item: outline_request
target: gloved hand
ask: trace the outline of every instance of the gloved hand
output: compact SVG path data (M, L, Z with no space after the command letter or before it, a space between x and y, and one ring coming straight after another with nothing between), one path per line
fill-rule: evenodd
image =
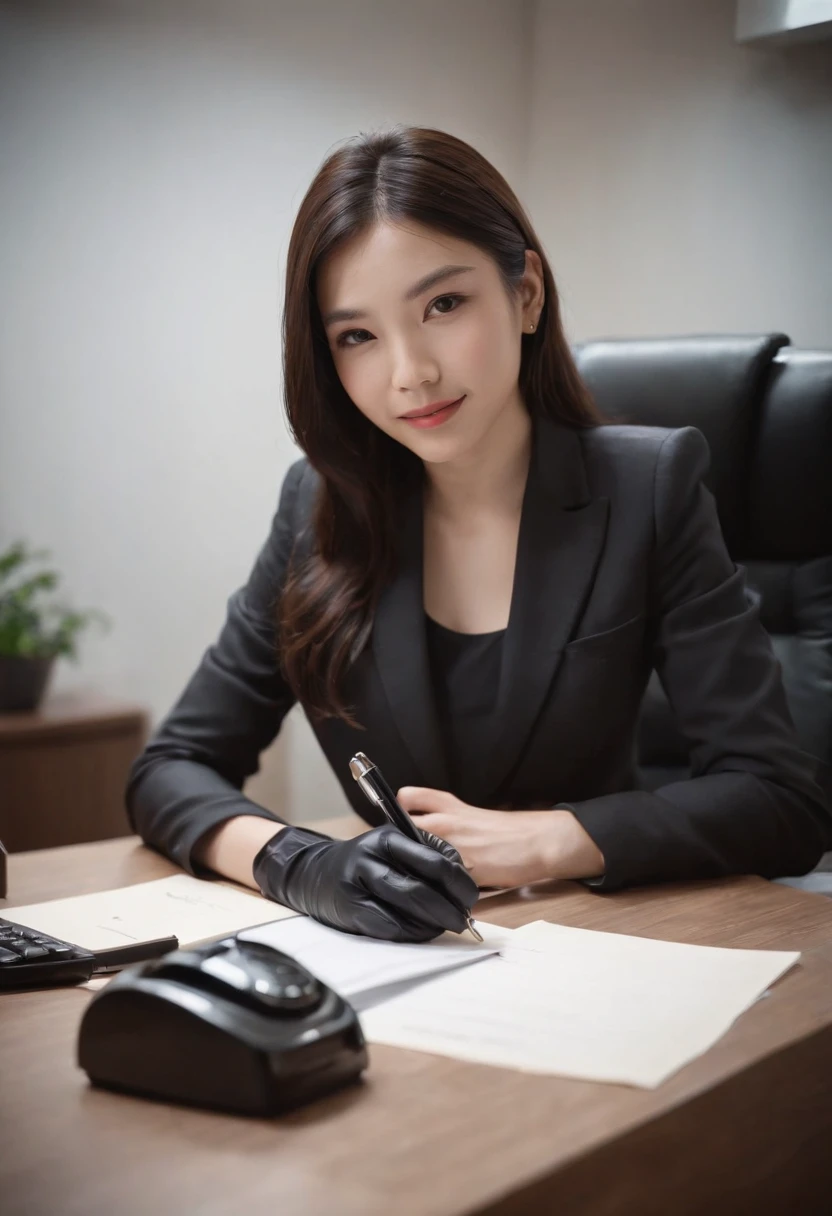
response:
M342 842L308 829L290 826L280 831L259 850L252 865L254 879L263 895L340 930L394 941L427 941L448 929L460 932L466 927L466 914L478 898L478 887L465 869L454 847L430 833L423 832L426 844L418 844L388 823Z

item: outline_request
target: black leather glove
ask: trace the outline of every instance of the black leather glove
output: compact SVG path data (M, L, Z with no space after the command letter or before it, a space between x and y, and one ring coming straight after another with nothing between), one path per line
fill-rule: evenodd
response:
M466 926L466 914L478 898L478 889L454 847L430 833L422 832L426 844L415 842L391 825L383 825L347 841L338 841L309 829L290 826L280 831L261 848L253 861L253 876L263 895L335 928L349 932L395 941L427 941L448 929L461 932Z

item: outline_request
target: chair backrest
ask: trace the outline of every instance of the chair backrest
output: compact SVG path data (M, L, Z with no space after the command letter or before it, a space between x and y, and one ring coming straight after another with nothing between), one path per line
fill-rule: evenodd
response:
M782 670L788 701L803 748L821 762L820 776L831 795L832 753L832 352L797 350L783 333L747 336L698 336L654 339L593 341L575 346L576 361L603 415L613 421L662 426L697 426L710 444L712 464L707 480L715 496L723 531L732 559L746 567L750 591L760 596L761 618L771 636ZM645 697L639 734L639 765L646 786L654 788L687 772L688 749L673 720L671 709L654 674Z

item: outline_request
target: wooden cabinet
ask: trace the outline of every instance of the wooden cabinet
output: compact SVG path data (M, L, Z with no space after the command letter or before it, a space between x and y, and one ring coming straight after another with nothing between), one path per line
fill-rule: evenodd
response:
M122 836L131 834L124 805L124 791L129 767L146 742L149 724L144 709L89 694L66 694L48 698L37 712L0 714L0 838L10 853Z

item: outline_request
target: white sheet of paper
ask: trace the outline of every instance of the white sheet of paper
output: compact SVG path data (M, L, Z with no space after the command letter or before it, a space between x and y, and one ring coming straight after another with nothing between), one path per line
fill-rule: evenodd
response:
M474 968L435 978L362 1014L361 1021L367 1040L521 1070L653 1088L713 1045L741 1013L799 959L799 953L702 947L578 929L537 921L518 930L503 945L501 953Z
M308 917L298 917L239 933L239 939L264 942L286 952L353 1004L355 1008L366 1008L384 995L390 986L412 981L477 962L494 954L513 934L512 930L477 922L476 926L485 939L481 945L471 937L448 932L427 943L396 943L345 933L328 927Z
M221 882L204 880L185 874L177 875L108 891L4 909L3 917L94 951L175 935L183 947L279 918L296 917L296 913L253 892L249 894Z

